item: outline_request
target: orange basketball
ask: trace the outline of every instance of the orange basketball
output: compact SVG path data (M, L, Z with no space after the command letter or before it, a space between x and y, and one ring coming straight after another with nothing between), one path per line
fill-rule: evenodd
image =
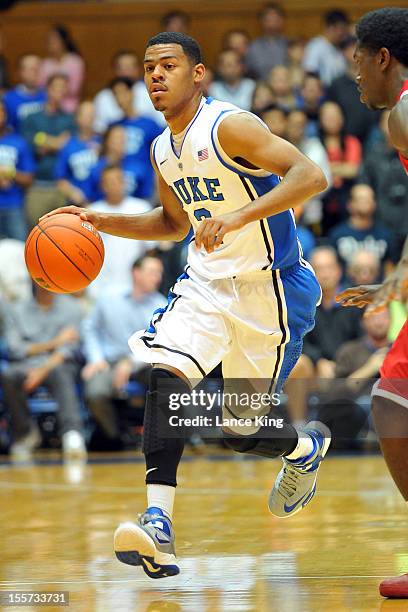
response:
M104 260L104 245L99 233L91 223L81 220L78 215L67 213L62 213L44 219L35 226L27 238L25 249L25 259L28 270L34 281L43 288L56 293L70 293L78 291L86 287L96 278L100 271Z

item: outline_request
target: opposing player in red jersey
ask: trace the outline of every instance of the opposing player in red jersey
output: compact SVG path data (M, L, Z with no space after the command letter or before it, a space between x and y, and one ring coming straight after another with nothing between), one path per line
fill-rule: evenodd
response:
M399 153L403 165L408 174L408 9L396 8L385 8L370 12L361 18L356 29L358 39L355 57L359 72L356 80L361 94L361 101L373 109L391 109L388 123L391 141ZM383 364L380 379L374 386L372 396L373 414L383 454L391 474L404 499L408 502L408 324L407 320ZM408 286L408 237L400 260L395 270L381 285L354 287L343 292L336 298L345 306L367 307L366 314L382 310L392 299L406 299ZM385 597L408 598L408 574L382 581L379 592Z

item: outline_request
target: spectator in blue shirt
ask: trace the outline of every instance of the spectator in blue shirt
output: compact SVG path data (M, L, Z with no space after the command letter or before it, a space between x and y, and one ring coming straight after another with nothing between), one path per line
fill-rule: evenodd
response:
M77 132L67 142L60 151L57 158L55 170L55 177L59 191L63 194L70 203L82 206L93 200L93 194L91 172L98 162L99 144L100 139L95 134L93 128L95 117L94 104L90 101L84 101L79 105L76 115Z
M112 82L111 87L117 103L123 112L125 117L115 123L124 127L126 134L126 153L135 157L135 159L143 165L146 173L150 179L150 192L145 194L145 197L151 197L154 187L154 174L152 166L150 162L150 147L153 140L164 130L154 120L149 117L138 114L134 109L132 88L133 84L131 80L124 77L118 77Z
M21 133L32 146L37 160L36 182L27 195L26 206L27 218L30 226L34 226L39 217L64 203L64 198L56 188L54 179L56 159L58 154L75 130L74 116L63 112L61 105L67 91L68 85L67 77L63 74L56 74L50 77L47 86L47 101L43 110L30 115L22 122Z
M345 221L333 227L329 234L329 239L332 245L336 250L343 266L349 266L357 251L370 251L377 256L381 264L382 269L388 272L392 270L392 263L397 261L395 250L395 241L391 232L388 228L375 220L376 202L373 189L367 184L358 184L351 189L350 198L347 206L349 218Z
M98 200L103 199L104 195L101 186L101 180L103 171L107 166L116 165L120 167L123 171L125 180L125 195L147 199L151 194L152 189L150 176L150 172L147 172L145 163L140 161L135 155L126 155L126 134L124 128L120 125L112 125L106 132L103 138L99 160L91 172L91 180L93 200Z
M27 231L24 213L24 190L31 185L35 168L33 158L29 147L25 140L17 134L11 132L7 126L7 114L4 102L0 102L0 235L18 240L25 240Z
M21 57L19 61L19 75L20 81L16 87L6 92L3 99L7 110L8 119L8 123L15 131L19 132L22 121L32 114L41 111L44 107L46 100L46 91L39 87L39 72L41 59L36 55L32 54L26 54Z

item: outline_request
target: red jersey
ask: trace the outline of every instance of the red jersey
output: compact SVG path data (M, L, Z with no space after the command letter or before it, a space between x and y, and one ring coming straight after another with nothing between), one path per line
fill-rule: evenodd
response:
M400 101L404 96L408 95L408 80L406 80L403 84L399 97ZM408 175L408 159L404 157L399 152L399 156L402 164L404 168Z

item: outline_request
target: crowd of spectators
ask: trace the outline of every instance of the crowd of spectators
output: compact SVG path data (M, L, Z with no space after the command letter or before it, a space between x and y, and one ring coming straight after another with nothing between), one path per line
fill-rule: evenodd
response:
M48 295L31 285L23 261L25 238L41 214L66 203L129 214L145 212L158 204L149 152L151 143L164 127L163 116L154 110L141 79L140 60L132 49L119 49L112 59L110 82L90 100L81 96L87 67L68 29L56 24L47 35L48 56L42 59L34 51L19 58L18 81L11 85L7 69L7 50L0 50L0 296L3 337L2 387L4 403L10 415L13 451L31 451L39 442L38 430L31 419L26 398L38 388L45 385L58 401L60 430L63 450L86 452L76 389L77 381L82 379L88 406L107 438L118 438L119 432L111 398L142 368L129 356L126 340L133 330L147 326L152 311L165 303L164 295L185 261L186 245L131 241L104 235L106 257L103 271L87 292L67 297ZM285 11L277 4L267 4L258 16L262 35L253 39L243 29L226 32L214 66L208 66L203 93L256 113L274 134L290 141L323 169L328 181L327 191L295 210L302 252L315 268L323 293L315 329L307 336L303 353L288 384L288 405L294 419L302 422L307 416L309 392L336 377L376 376L389 343L394 339L405 315L405 305L393 305L376 326L363 321L358 310L343 310L335 303L335 294L346 284L378 282L390 272L398 259L408 228L408 180L390 143L387 130L388 113L369 111L360 101L355 82L353 25L344 11L330 10L324 16L321 34L310 40L288 38L285 33ZM165 16L161 28L189 33L190 17L177 10ZM348 381L341 388L354 402L356 391Z

